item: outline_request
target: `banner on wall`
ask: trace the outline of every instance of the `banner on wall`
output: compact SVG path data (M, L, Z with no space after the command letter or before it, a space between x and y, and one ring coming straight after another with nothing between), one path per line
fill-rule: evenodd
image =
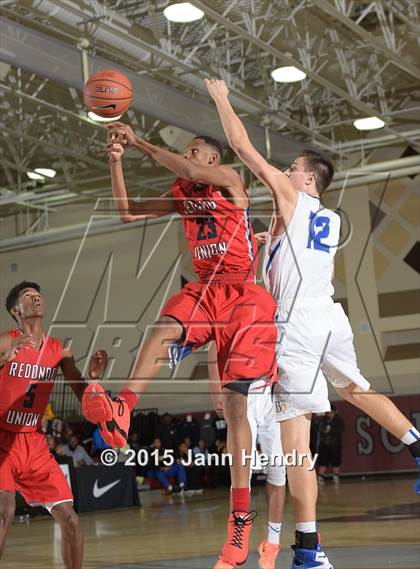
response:
M360 473L398 471L415 470L415 465L413 459L403 443L391 435L384 429L379 426L375 421L358 409L343 401L333 401L345 424L345 431L343 439L343 450L342 455L343 459L341 473ZM395 404L420 431L420 396L398 396L390 398Z
M412 471L416 470L415 464L406 446L382 428L372 419L361 411L343 400L337 400L333 402L345 423L345 431L343 439L342 465L341 473L356 474L376 473L393 471L397 472ZM420 395L410 395L408 396L396 396L390 398L406 417L420 430ZM205 412L190 413L198 422L202 422ZM182 420L186 415L179 415Z

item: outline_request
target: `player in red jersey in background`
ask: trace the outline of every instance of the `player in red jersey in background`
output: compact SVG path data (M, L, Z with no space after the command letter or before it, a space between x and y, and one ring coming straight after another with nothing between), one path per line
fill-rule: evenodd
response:
M71 351L63 348L61 341L45 334L42 329L45 304L38 283L23 281L15 286L7 296L6 309L16 322L17 327L0 334L0 387L1 391L0 408L0 558L4 547L7 531L14 518L15 510L15 491L19 491L29 505L43 505L57 521L61 528L63 561L66 569L80 569L82 565L83 549L83 540L78 517L73 508L73 496L62 470L50 453L45 436L41 429L41 423L59 367L80 400L86 385L76 365ZM106 352L98 351L90 359L89 377L95 379L101 376L106 366L107 358Z
M88 387L83 398L84 412L87 419L101 426L103 439L116 448L125 444L131 411L151 380L158 372L168 353L168 347L176 343L180 350L193 350L214 339L217 347L219 372L223 388L224 415L228 426L228 450L234 459L231 469L233 512L229 515L227 539L216 567L241 565L247 560L250 530L255 513L250 512L249 463L243 460L243 450L250 454L252 441L247 415L247 394L251 382L263 378L271 383L277 381L277 367L275 359L276 331L274 323L276 307L270 295L255 283L256 255L257 249L249 218L249 201L242 179L232 168L221 164L222 150L219 142L204 136L195 137L181 156L138 139L130 127L121 123L109 125L108 150L111 170L113 195L117 202L121 219L126 222L180 212L198 280L190 283L170 298L140 351L129 379L120 393L117 401L112 401L97 383ZM135 147L178 175L171 189L159 199L135 202L127 198L121 159L125 147Z

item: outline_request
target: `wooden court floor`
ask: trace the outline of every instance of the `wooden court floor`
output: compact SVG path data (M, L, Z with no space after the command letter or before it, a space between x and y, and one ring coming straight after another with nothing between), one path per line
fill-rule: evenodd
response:
M85 538L85 569L108 569L144 567L212 567L225 536L228 505L228 491L223 489L205 491L202 496L174 497L162 496L158 491L141 493L143 507L138 509L118 510L81 515L81 520ZM391 568L396 569L413 568L413 549L420 541L420 499L412 490L413 481L412 477L363 481L345 481L337 488L330 484L320 489L319 504L319 528L324 549L332 548L337 558L340 552L357 551L363 559L363 547L370 554L370 563L353 565L347 554L345 565L335 563L335 569ZM60 553L60 539L58 527L49 517L43 516L27 524L14 524L9 534L4 557L0 562L1 569L57 569L62 567ZM253 506L259 513L254 526L251 545L255 550L265 534L266 521L263 486L253 490ZM288 559L294 531L290 500L285 509L282 543ZM397 558L387 559L387 549L393 546L399 546ZM405 563L404 550L411 551L411 561ZM255 556L244 567L256 567ZM281 561L279 567L290 569L290 563ZM189 564L188 558L207 560ZM417 569L420 569L420 550Z

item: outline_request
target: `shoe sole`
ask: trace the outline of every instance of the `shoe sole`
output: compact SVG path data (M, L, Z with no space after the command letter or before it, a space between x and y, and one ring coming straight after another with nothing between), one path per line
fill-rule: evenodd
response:
M230 564L230 567L233 569L236 567L242 566L246 564L248 560L248 556L245 560L246 561L238 562L233 563L235 564ZM228 563L225 564L228 565Z
M101 394L92 394L88 395L89 399L89 404L88 402L84 403L83 408L83 413L86 418L91 422L95 424L111 422L113 421L113 409L108 397L105 393ZM95 399L95 409L92 411L90 403Z

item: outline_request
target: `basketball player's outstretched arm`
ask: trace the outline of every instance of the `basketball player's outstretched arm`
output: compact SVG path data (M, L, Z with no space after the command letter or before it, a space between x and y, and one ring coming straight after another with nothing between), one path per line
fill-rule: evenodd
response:
M138 202L128 198L125 183L122 165L122 158L124 151L123 145L116 143L109 143L107 148L112 180L112 190L113 196L116 202L121 221L128 223L148 218L155 218L177 212L175 200L168 196L169 192L156 199L147 199L141 202Z
M291 184L286 174L268 163L266 159L255 149L250 140L243 124L232 107L228 98L229 92L224 82L220 80L209 80L205 79L209 93L214 100L219 113L224 130L230 146L239 157L269 190L273 197L277 216L283 217L283 223L287 226L293 214L297 200L297 193Z
M244 198L244 189L239 174L232 168L226 165L202 166L191 161L178 154L174 153L150 143L138 137L129 125L117 122L105 126L109 132L109 141L116 140L125 146L129 147L133 147L152 158L163 166L176 174L180 178L202 184L209 184L226 189L233 198Z
M64 378L68 383L79 400L81 400L85 389L88 385L83 378L80 371L76 365L74 357L70 349L64 349L60 365ZM89 378L96 380L101 377L106 368L108 361L108 357L106 351L102 350L97 351L91 356L89 364Z

